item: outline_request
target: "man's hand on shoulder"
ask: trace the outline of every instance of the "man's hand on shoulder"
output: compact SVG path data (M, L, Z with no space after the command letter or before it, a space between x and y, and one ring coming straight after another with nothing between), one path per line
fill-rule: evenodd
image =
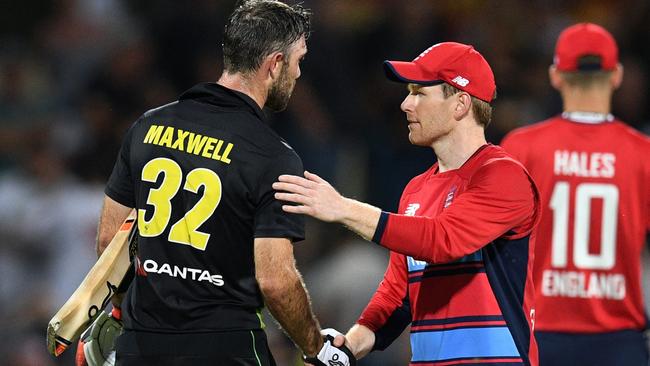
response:
M273 188L278 191L275 195L275 199L290 202L296 205L284 205L282 210L292 213L305 214L326 222L341 222L345 213L345 197L338 193L334 187L329 183L315 174L305 171L304 178L292 175L282 175L278 177L278 181L273 184Z
M278 200L289 202L293 204L283 205L282 208L285 212L308 215L325 222L339 222L368 241L373 238L381 213L380 209L365 203L344 197L329 183L315 174L305 171L304 178L292 175L282 175L278 177L278 181L271 186L277 191L274 197Z

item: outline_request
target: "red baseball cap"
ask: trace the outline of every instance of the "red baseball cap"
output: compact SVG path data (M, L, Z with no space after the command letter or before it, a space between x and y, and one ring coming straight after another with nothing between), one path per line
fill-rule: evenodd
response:
M591 23L580 23L569 27L562 31L558 38L555 50L554 64L559 71L598 70L613 70L616 66L618 62L618 48L615 40L611 34L601 26ZM594 60L580 60L585 56L594 56Z
M489 103L494 99L496 87L492 70L484 57L471 46L454 42L442 42L434 45L423 52L411 62L397 61L384 61L384 70L387 77L392 81L430 86L445 82L477 98Z

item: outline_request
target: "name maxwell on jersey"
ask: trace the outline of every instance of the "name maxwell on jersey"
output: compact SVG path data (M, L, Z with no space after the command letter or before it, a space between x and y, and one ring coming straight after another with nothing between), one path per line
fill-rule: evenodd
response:
M143 141L146 144L152 144L169 148L215 160L220 161L226 164L230 164L229 155L234 146L231 142L224 145L224 140L187 131L168 126L158 125L152 125L149 129Z

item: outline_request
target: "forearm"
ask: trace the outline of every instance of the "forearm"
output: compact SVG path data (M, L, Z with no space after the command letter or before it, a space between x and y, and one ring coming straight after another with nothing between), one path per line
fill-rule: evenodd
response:
M356 233L366 240L371 240L376 230L382 210L378 208L368 204L348 198L343 197L341 206L342 210L341 217L339 221L342 224L352 231Z
M109 197L105 196L97 231L96 250L98 258L100 257L115 235L124 221L129 215L133 209L129 207L120 204Z
M308 295L301 278L298 272L290 275L291 279L286 281L286 286L272 290L262 290L265 300L267 308L289 336L304 353L308 356L313 356L317 354L323 344L320 332L320 327L312 311Z
M374 332L367 327L359 324L355 324L347 333L345 337L346 337L347 346L357 359L361 358L368 354L373 348L375 341L375 336Z

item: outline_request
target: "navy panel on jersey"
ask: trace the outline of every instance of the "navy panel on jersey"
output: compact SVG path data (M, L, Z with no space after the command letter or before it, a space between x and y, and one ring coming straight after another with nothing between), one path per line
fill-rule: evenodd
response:
M493 245L489 245L483 248L485 267L490 283L512 336L519 351L526 364L530 363L528 357L530 345L530 333L526 316L522 311L524 300L524 291L528 272L529 242L530 235L519 239L511 240L500 238L494 241Z

